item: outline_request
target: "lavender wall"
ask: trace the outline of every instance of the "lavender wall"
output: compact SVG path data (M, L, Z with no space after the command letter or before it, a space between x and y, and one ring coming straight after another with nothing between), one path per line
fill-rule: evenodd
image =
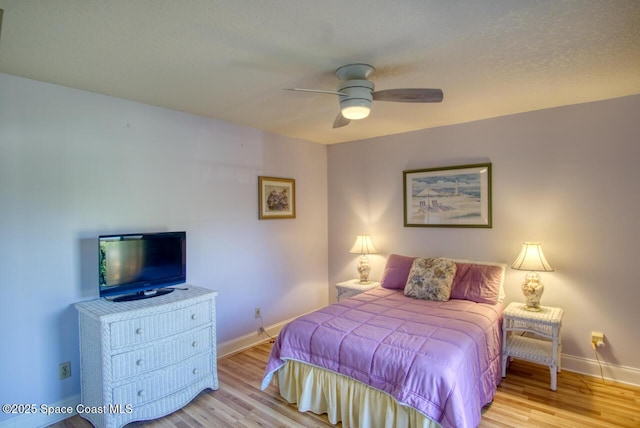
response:
M640 95L534 112L331 146L328 151L329 209L329 279L333 283L356 277L355 267L358 257L347 253L357 233L369 233L381 254L369 257L373 266L372 278L380 278L389 253L410 255L445 256L511 263L517 257L522 241L541 241L547 258L556 271L541 274L546 287L542 304L562 307L565 312L563 327L563 350L565 367L599 375L590 341L591 330L605 332L607 347L599 352L605 364L605 376L640 385L640 360L637 304L640 298L635 272L638 254L637 239L640 234L640 167L640 119ZM402 170L466 164L491 161L493 169L493 229L436 228L403 228ZM519 286L525 273L508 269L506 287L507 301L523 301Z
M254 319L254 308L260 306L266 327L327 304L327 217L326 146L274 136L257 130L95 94L0 74L0 297L0 403L77 404L80 372L75 301L97 297L97 235L107 233L178 230L187 230L188 283L220 291L217 301L217 330L219 343L231 342L242 336L258 341L259 320ZM258 175L296 178L297 219L258 221ZM71 360L72 378L58 380L58 363ZM21 418L18 426L36 426L55 422L51 420ZM13 415L0 414L0 424Z

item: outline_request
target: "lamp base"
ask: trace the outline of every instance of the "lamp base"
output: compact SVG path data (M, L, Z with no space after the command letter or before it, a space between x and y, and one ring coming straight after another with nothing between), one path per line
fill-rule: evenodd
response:
M359 260L359 263L357 269L359 274L360 278L359 284L366 284L370 283L369 276L371 269L368 259L367 255L362 255Z
M525 280L522 285L522 291L526 301L525 310L537 312L543 310L540 306L540 300L544 290L544 286L540 280L540 275L534 272L530 272L525 276Z

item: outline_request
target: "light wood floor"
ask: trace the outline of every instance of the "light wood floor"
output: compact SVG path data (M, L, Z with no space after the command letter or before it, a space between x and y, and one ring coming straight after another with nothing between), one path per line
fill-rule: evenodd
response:
M559 373L556 393L549 389L549 373L547 368L515 359L510 366L506 377L500 384L493 403L485 409L480 427L554 427L558 428L573 427L640 427L640 388L612 382L564 371ZM204 391L182 409L163 418L148 422L131 424L127 427L163 428L220 427L332 427L325 416L299 412L280 397L275 387L271 386L264 392L259 388L271 345L266 343L218 361L219 387L217 391ZM90 424L78 415L51 426L57 428L90 428Z

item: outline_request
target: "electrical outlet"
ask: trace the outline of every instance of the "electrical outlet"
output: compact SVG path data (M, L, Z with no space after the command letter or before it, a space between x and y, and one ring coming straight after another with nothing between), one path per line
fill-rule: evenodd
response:
M260 307L256 307L255 309L254 318L258 319L261 318L261 309Z
M59 366L59 379L63 379L67 378L71 376L71 366L69 361L58 364L60 365Z
M605 333L592 331L591 334L591 343L596 347L600 348L605 346L604 338L604 334Z

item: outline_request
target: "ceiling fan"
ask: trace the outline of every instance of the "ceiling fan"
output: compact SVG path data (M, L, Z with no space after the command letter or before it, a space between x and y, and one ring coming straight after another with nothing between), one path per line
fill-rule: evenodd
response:
M356 63L342 66L336 70L336 77L341 81L337 86L336 91L330 91L309 89L293 88L287 90L338 95L341 109L333 124L333 129L348 125L351 120L357 120L366 118L370 112L372 101L383 101L417 103L424 103L443 102L443 93L441 89L416 88L408 88L374 91L374 84L367 79L373 75L375 69L372 65Z

